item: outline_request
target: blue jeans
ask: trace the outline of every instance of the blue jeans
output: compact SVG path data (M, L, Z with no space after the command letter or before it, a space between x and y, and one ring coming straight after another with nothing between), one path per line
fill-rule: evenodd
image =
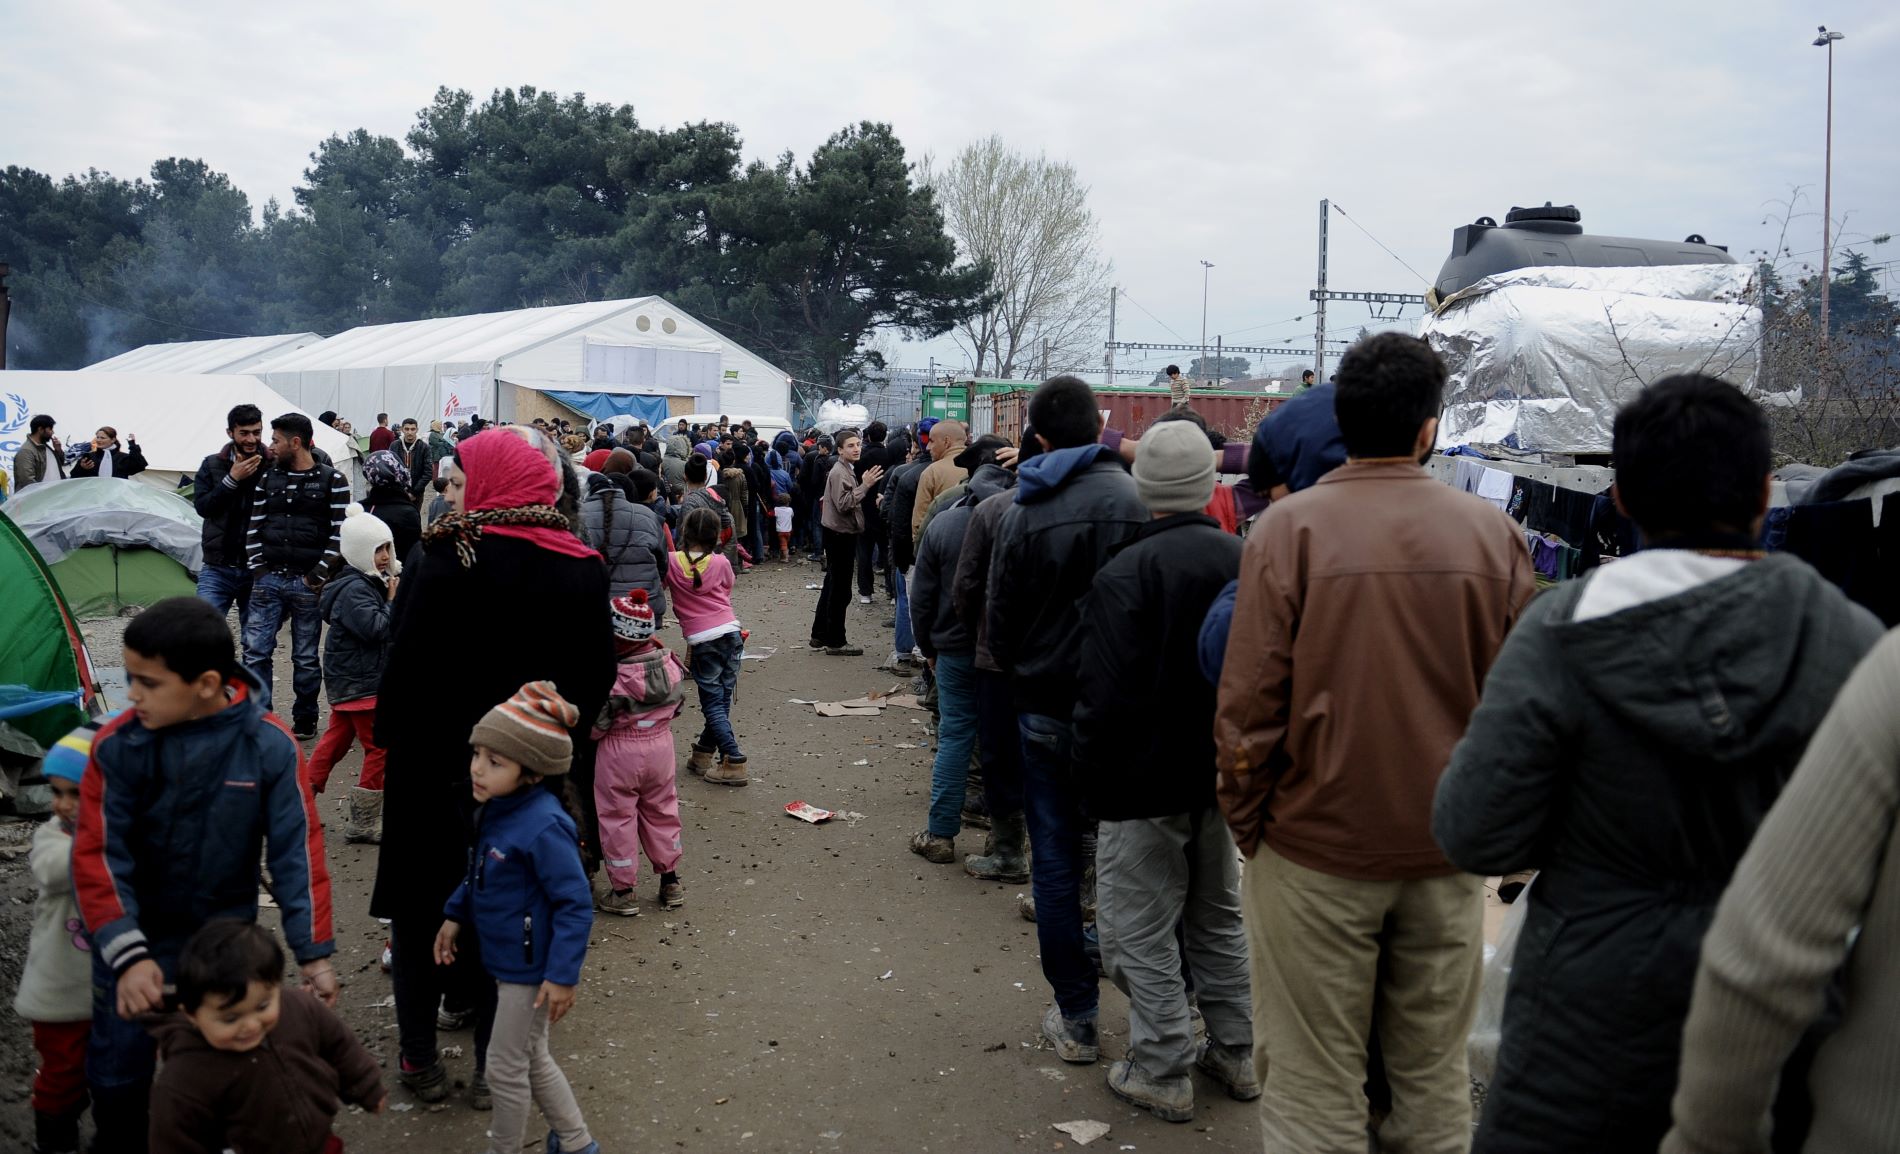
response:
M718 750L726 760L744 759L730 722L730 711L735 702L742 657L742 638L735 632L690 646L690 670L697 688L699 701L705 720L704 729L694 745L703 750Z
M899 654L909 654L917 646L911 619L905 570L894 570L895 614L896 621L895 628L894 651Z
M149 1092L156 1065L156 1046L153 1037L139 1024L120 1018L116 1006L116 979L96 948L92 953L92 1030L88 1045L86 1071L88 1087L92 1095L98 1139L93 1149L104 1154L123 1154L147 1150ZM169 982L175 973L175 965L169 960L158 959Z
M321 686L319 647L321 627L317 593L308 587L301 576L268 571L255 574L251 591L249 620L244 629L244 663L262 684L261 706L272 709L273 657L278 633L287 616L291 625L295 696L292 714L293 722L314 727L318 714L318 697Z
M252 575L249 570L237 567L206 564L198 575L196 595L211 604L221 616L227 616L233 604L237 606L239 618L239 635L241 639L248 627Z
M1097 1013L1099 980L1084 937L1081 904L1081 886L1084 869L1084 835L1087 831L1071 767L1072 731L1069 721L1025 712L1018 719L1022 745L1025 815L1032 856L1032 882L1043 971L1065 1018L1088 1018Z
M933 765L928 827L932 835L953 839L960 830L970 762L978 734L978 693L972 652L940 652L936 659L939 715L938 743Z

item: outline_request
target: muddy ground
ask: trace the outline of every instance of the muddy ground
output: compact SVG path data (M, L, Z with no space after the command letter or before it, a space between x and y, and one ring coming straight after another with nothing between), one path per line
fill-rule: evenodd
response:
M1190 1124L1166 1124L1113 1099L1103 1084L1108 1062L1126 1046L1126 1002L1110 983L1102 983L1102 1064L1068 1067L1039 1044L1038 1020L1051 999L1039 969L1034 927L1017 916L1017 886L977 882L956 866L931 866L905 848L927 809L930 756L922 713L894 708L877 717L823 718L787 699L847 699L897 683L874 668L890 649L889 602L853 606L849 630L867 656L835 659L805 650L819 567L770 565L741 580L735 603L763 660L745 662L735 720L752 764L750 787L715 787L681 773L687 907L663 914L654 903L658 879L643 872L639 918L598 916L576 1010L554 1030L554 1048L605 1151L988 1151L1074 1148L1051 1124L1091 1118L1113 1126L1093 1150L1252 1151L1258 1148L1254 1106L1234 1102L1197 1075L1197 1114ZM347 1113L336 1127L353 1151L429 1154L483 1150L487 1115L470 1111L461 1093L432 1109L394 1088L395 1030L389 983L377 965L385 934L365 910L375 870L375 847L330 843L344 1017L391 1072L391 1111L383 1117ZM0 823L0 992L12 993L25 949L33 893L22 854L31 827ZM27 1092L34 1061L24 1022L0 1032L0 1149L24 1149L31 1128ZM87 630L99 664L117 665L120 622L91 622ZM865 816L812 826L786 816L785 804L796 800ZM442 1035L452 1077L464 1081L473 1065L470 1034ZM323 818L341 824L337 797L360 763L355 753L335 773ZM289 690L288 629L278 647L278 688ZM692 706L674 725L681 749L700 721ZM958 838L959 853L981 850L979 830Z

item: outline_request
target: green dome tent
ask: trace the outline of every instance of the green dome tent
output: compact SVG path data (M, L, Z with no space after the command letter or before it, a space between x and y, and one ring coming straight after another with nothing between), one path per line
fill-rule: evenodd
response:
M0 692L11 691L7 696L23 698L26 693L70 693L68 702L6 719L6 724L47 748L87 716L79 703L93 699L97 692L95 674L74 614L69 609L49 568L26 536L4 510L0 508L0 587L7 591L0 599Z
M196 592L195 571L202 566L202 520L188 501L154 487L119 478L85 478L29 487L3 508L47 564L68 606L79 618L117 614L128 606L144 607L170 596L190 596Z

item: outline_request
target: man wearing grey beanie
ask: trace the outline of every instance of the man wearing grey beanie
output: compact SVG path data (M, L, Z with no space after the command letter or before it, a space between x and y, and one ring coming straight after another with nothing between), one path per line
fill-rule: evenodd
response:
M1252 1024L1246 941L1240 913L1240 878L1236 848L1215 800L1214 687L1198 674L1197 656L1200 625L1215 597L1239 572L1242 544L1205 512L1216 477L1205 433L1189 421L1157 423L1143 439L1133 470L1137 493L1153 518L1125 543L1111 549L1083 607L1078 700L1074 712L1074 764L1087 810L1100 821L1097 855L1097 924L1106 974L1129 998L1130 1037L1127 1057L1109 1067L1110 1091L1168 1121L1186 1122L1194 1117L1193 1070L1196 1066L1234 1098L1248 1101L1261 1093L1252 1058ZM1208 1032L1204 1046L1195 1045L1182 966L1185 955ZM1177 947L1176 924L1184 930L1185 951Z

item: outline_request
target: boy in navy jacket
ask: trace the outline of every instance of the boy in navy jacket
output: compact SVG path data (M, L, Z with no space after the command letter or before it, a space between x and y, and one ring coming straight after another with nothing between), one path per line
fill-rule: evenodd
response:
M329 877L313 798L301 781L301 750L286 724L257 704L257 682L240 664L224 617L203 600L180 596L157 603L128 625L123 639L130 709L101 727L82 778L72 868L76 898L94 946L94 1023L87 1065L102 1154L144 1150L155 1044L133 1018L159 1008L185 942L205 923L220 918L256 921L261 859L267 859L285 936L310 986L325 1003L335 1005L338 984L329 959L334 950Z
M471 786L479 808L467 876L445 906L445 921L434 944L437 963L452 965L462 926L473 925L486 969L498 982L497 1009L487 1052L486 1078L493 1097L492 1150L514 1154L522 1148L530 1104L539 1105L552 1127L546 1148L576 1154L599 1154L566 1078L549 1053L548 1029L571 1009L593 921L593 896L580 860L576 828L557 796L573 755L569 731L579 722L579 712L547 681L535 681L486 714L472 732Z

